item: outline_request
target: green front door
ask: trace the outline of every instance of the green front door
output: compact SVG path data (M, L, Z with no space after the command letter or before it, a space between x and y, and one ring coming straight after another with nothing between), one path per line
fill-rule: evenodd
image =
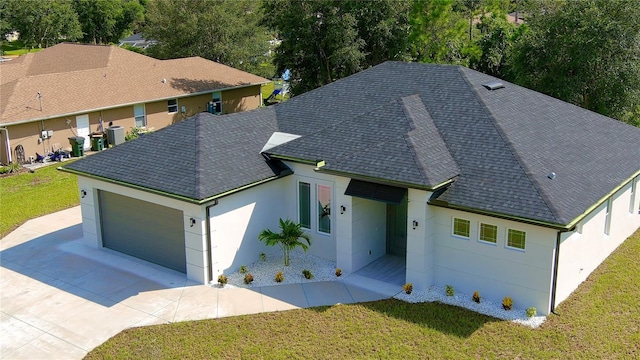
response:
M387 254L388 254L406 257L407 237L407 219L408 205L407 196L405 195L401 203L397 205L395 204L387 204L387 238L386 242L387 248Z

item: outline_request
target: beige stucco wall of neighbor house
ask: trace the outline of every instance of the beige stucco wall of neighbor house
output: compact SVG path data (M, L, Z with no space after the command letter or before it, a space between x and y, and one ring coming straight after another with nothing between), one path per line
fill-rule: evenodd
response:
M64 148L70 148L68 137L76 136L76 115L89 115L90 132L100 131L100 118L102 118L105 130L109 125L122 126L127 133L135 126L134 113L134 104L120 107L98 111L93 111L39 121L6 126L10 136L9 140L13 158L16 145L22 145L25 151L26 161L37 153L42 154L50 151L54 144L58 143ZM207 103L211 101L213 92L186 97L178 98L178 111L174 113L169 113L167 100L144 103L147 127L156 129L160 129L206 110ZM223 113L230 113L254 109L260 106L260 85L222 91ZM53 137L42 142L38 142L43 128L47 130L53 130ZM67 119L71 120L70 125L65 124ZM182 113L182 106L186 108Z
M556 300L556 306L564 300L625 240L635 232L640 226L640 216L638 212L640 197L638 189L640 184L636 183L632 199L632 184L629 183L612 196L610 234L605 234L606 212L606 202L598 207L577 225L576 230L562 235L559 258Z
M536 307L539 313L546 314L550 311L550 303L556 231L548 228L444 208L432 207L434 216L429 226L434 226L435 239L433 256L434 270L434 284L438 286L452 285L458 291L470 296L477 290L485 299L500 303L506 295L513 299L515 307L520 308ZM526 232L526 243L525 250L512 249L506 246L507 228ZM479 241L480 222L497 226L497 243L493 244ZM453 217L470 221L470 238L464 238L453 235Z
M98 194L100 190L111 192L152 203L168 207L182 211L185 235L186 261L187 275L188 279L201 283L205 283L211 280L209 276L207 242L206 207L127 187L82 176L78 176L78 182L79 192L86 191L86 197L80 197L84 240L87 245L97 248L103 248L101 233ZM195 225L191 226L191 218L195 219Z
M278 219L283 216L280 211L285 191L287 191L284 179L276 179L218 199L217 205L210 207L209 217L211 236L212 265L214 280L220 274L227 274L238 270L241 265L248 265L259 260L262 252L281 256L282 252L279 247L268 247L258 240L258 235L262 230L269 229L279 231Z

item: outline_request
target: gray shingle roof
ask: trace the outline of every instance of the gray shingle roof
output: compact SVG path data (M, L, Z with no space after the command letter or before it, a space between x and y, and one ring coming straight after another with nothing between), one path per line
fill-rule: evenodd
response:
M266 151L269 155L313 161L325 160L323 169L421 188L433 188L453 178L453 184L436 193L441 204L566 226L608 193L640 170L640 129L503 81L505 88L489 91L481 85L498 79L458 66L388 62L291 99L287 102L254 111L217 117L203 114L139 139L66 166L71 169L194 199L203 199L272 177L276 174L258 153L274 131L296 134L301 137ZM553 181L546 177L551 171L558 174Z

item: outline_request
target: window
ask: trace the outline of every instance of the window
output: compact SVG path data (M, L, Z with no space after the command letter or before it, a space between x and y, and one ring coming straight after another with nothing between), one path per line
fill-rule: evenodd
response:
M630 197L630 202L629 211L632 215L634 213L635 207L635 201L637 190L637 185L638 179L636 178L637 179L632 180L631 192Z
M138 127L142 127L146 126L145 104L137 104L139 105L134 105L134 114L135 126Z
M310 183L300 182L298 183L299 205L299 222L303 228L311 229L311 220L310 187Z
M318 231L324 233L331 234L331 187L323 185L318 185L317 188L318 210Z
M221 94L220 92L214 92L212 95L212 100L208 105L208 112L213 114L217 114L217 115L222 113L222 109Z
M178 103L177 99L172 99L167 101L168 111L168 113L174 113L178 112Z
M525 249L526 241L526 232L512 229L508 229L507 238L507 247L523 250Z
M497 242L497 226L488 224L481 223L480 225L479 240L485 242L496 244Z
M469 238L470 234L470 221L468 220L461 219L457 218L453 218L453 235L459 236L462 237Z
M610 235L611 215L611 198L609 198L606 203L605 218L605 227L604 231L606 235Z

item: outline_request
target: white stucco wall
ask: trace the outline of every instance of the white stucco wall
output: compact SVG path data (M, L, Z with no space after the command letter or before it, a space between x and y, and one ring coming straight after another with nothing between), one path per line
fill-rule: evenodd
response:
M555 242L557 232L551 229L485 216L443 208L431 207L434 214L432 224L435 228L434 261L434 283L439 286L452 285L457 291L470 295L476 290L486 299L500 303L505 296L512 297L515 307L524 308L535 306L539 313L546 314L549 310ZM526 247L524 251L506 248L507 228L526 232ZM479 222L498 226L497 235L497 244L490 244L479 241ZM466 239L452 235L452 223L454 217L470 220L470 238Z
M433 285L435 269L434 264L435 239L437 235L437 227L433 226L435 213L433 207L427 205L427 202L432 193L427 191L412 189L408 189L407 230L406 280L407 283L412 283L415 289L425 289ZM414 230L413 222L416 221L417 225Z
M350 272L354 272L386 254L386 204L381 202L352 197L352 233L350 251L350 255L352 262ZM348 242L339 238L338 241L348 244Z
M218 204L210 208L210 220L212 264L214 279L220 274L230 273L238 270L241 265L248 265L259 260L261 253L281 254L281 248L267 246L258 240L258 236L261 231L267 228L279 232L279 218L287 218L285 206L286 178L265 183L219 199Z
M187 277L191 280L203 283L208 282L208 254L206 244L206 240L205 207L154 194L94 179L78 176L79 191L86 190L86 196L80 199L82 216L84 241L87 245L97 248L103 248L100 224L98 197L99 190L106 191L175 209L182 211L185 235L185 245ZM191 226L191 217L195 220L195 225Z
M629 184L612 196L611 222L609 235L604 234L605 220L606 202L596 209L577 225L576 231L563 234L561 241L557 281L556 306L564 300L623 242L640 227L640 216L637 209L640 198L637 190L635 194L634 209L630 209L631 197L631 184Z

